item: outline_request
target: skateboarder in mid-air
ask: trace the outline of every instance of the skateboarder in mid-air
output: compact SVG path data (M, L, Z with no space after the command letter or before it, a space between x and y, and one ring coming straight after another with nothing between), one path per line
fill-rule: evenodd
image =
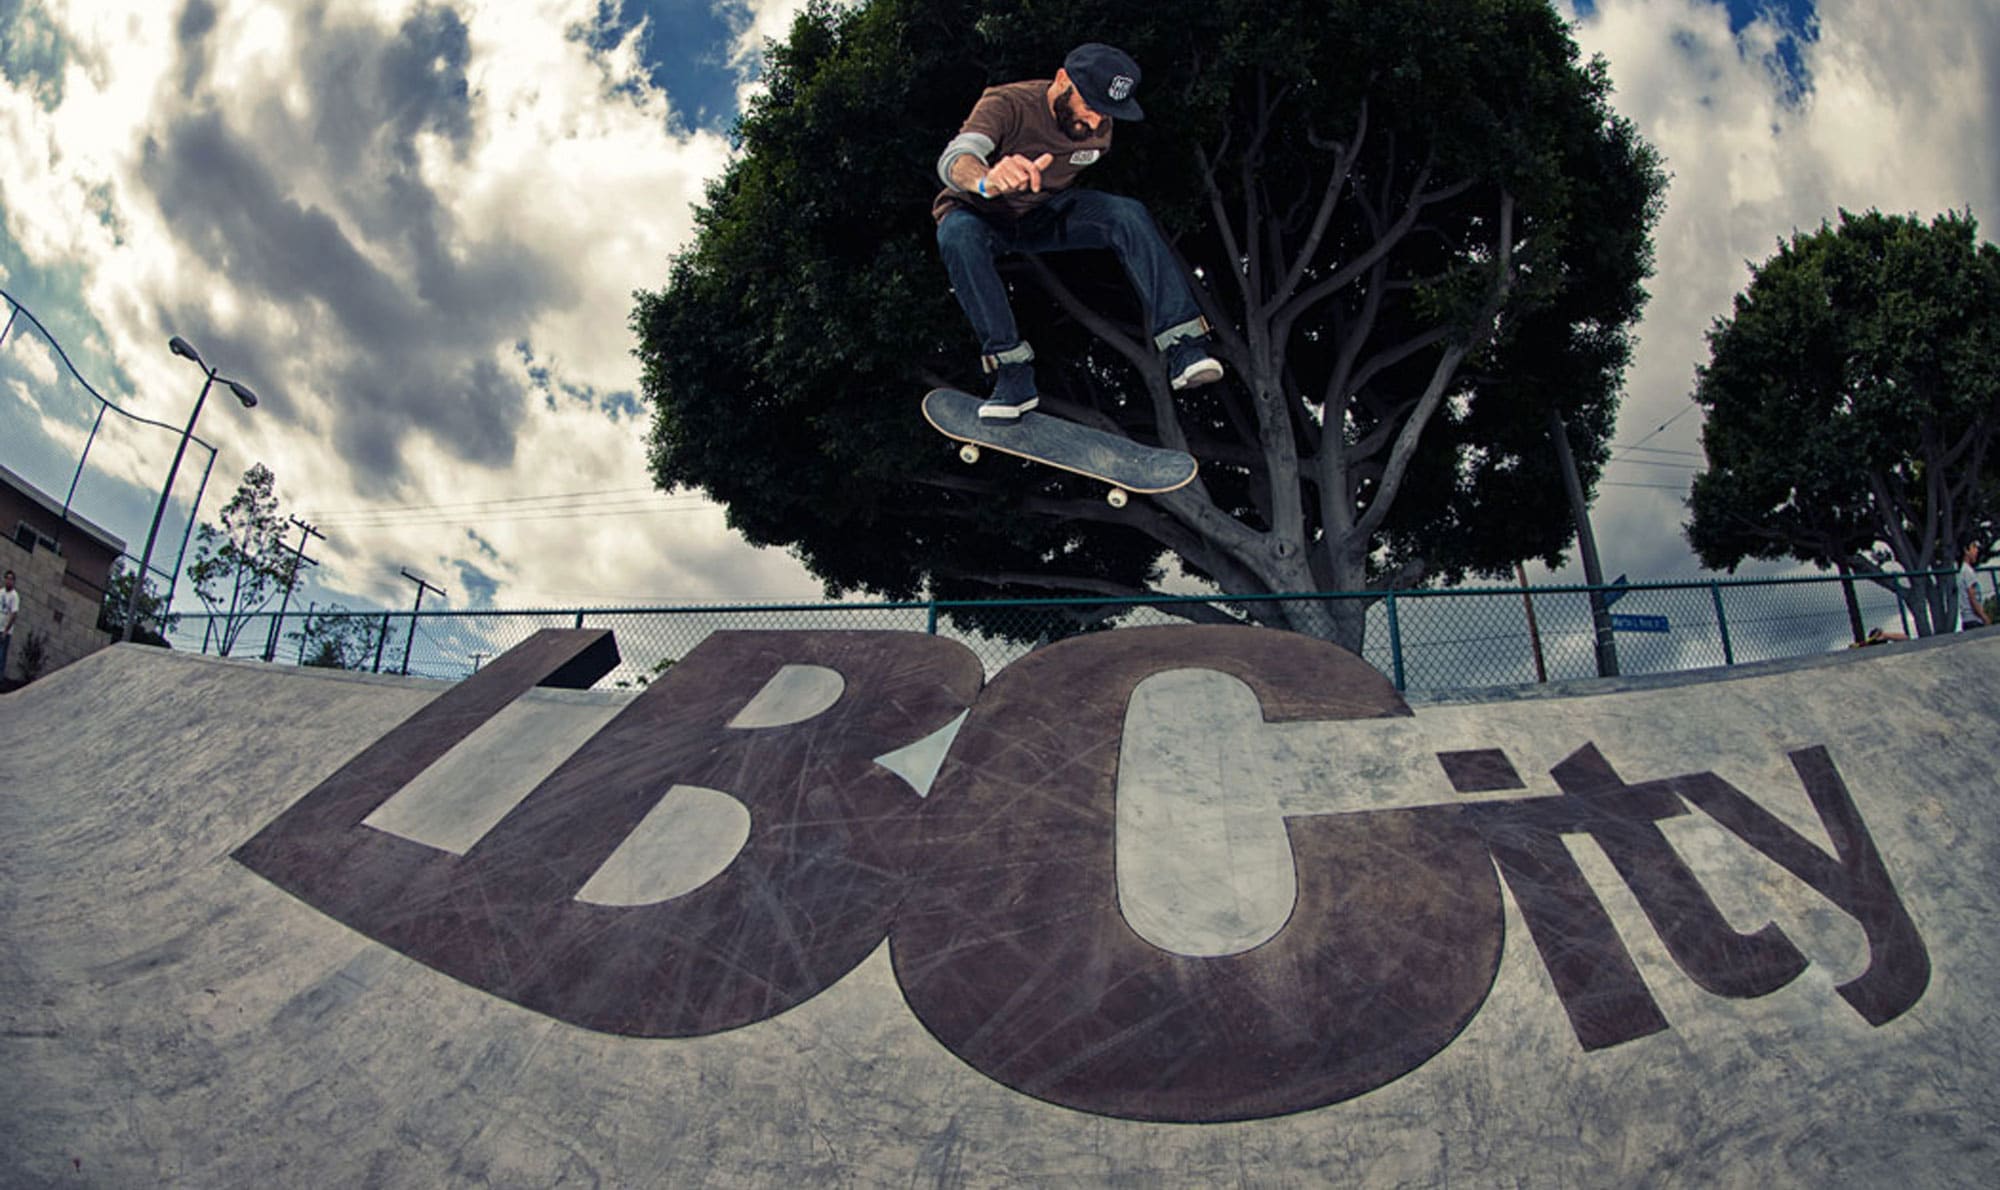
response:
M946 186L933 203L939 248L957 298L981 341L983 367L994 376L992 393L978 409L982 420L1015 420L1038 405L1032 347L1020 337L995 261L1002 255L1107 248L1115 251L1144 304L1173 389L1183 389L1220 380L1224 369L1207 351L1208 322L1201 316L1187 281L1144 205L1136 200L1072 186L1082 172L1109 151L1116 120L1139 121L1144 115L1134 95L1142 76L1134 60L1114 47L1090 42L1071 51L1054 79L1031 80L987 88L939 159L937 172Z

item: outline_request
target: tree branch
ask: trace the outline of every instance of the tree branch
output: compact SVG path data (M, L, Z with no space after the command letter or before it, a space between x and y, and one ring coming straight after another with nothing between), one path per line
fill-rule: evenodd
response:
M983 573L952 570L944 572L954 577L996 588L1027 586L1061 592L1087 592L1097 597L1132 598L1135 602L1157 597L1163 593L1147 588L1139 588L1084 576L1061 576L1020 572ZM1205 602L1147 604L1151 611L1195 623L1239 626L1243 620ZM1090 617L1093 622L1109 618L1130 609L1114 607L1102 609L1103 614ZM1228 596L1216 596L1216 602L1226 601Z
M1449 338L1451 329L1447 326L1438 326L1422 334L1412 337L1396 347L1377 353L1361 366L1349 382L1347 392L1364 390L1380 373Z
M1373 331L1379 317L1384 295L1383 280L1387 270L1386 260L1379 260L1371 271L1371 280L1357 316L1350 325L1344 326L1340 341L1340 348L1329 375L1323 401L1329 409L1339 406L1344 409L1347 396L1361 388L1352 381L1355 364Z
M1150 353L1133 338L1120 330L1107 318L1093 310L1064 285L1047 263L1040 256L1032 255L1026 258L1036 279L1064 311L1074 317L1094 335L1112 347L1136 366L1143 369L1151 362Z
M1076 318L1094 335L1105 342L1134 365L1146 382L1154 410L1156 430L1162 444L1172 449L1185 451L1187 439L1169 389L1150 349L1119 330L1106 318L1093 310L1071 292L1039 256L1030 256L1029 261L1036 278L1064 310ZM1105 425L1111 432L1124 433L1115 426Z
M1224 251L1242 298L1243 308L1247 311L1255 309L1256 301L1244 268L1244 255L1215 177L1216 167L1220 159L1212 163L1204 150L1197 148L1197 161L1203 176L1204 188L1208 196L1212 216L1223 243Z
M1384 521L1396 497L1420 437L1451 384L1460 362L1493 333L1513 283L1516 203L1510 192L1502 192L1499 216L1500 239L1495 266L1495 279L1473 325L1473 333L1444 351L1417 409L1406 421L1387 462L1381 484L1356 527L1365 539L1372 537Z
M1296 292L1317 253L1338 206L1339 199L1367 137L1369 114L1369 103L1365 99L1361 105L1354 134L1348 143L1337 147L1333 171L1319 203L1311 228L1284 279L1259 312L1266 315L1281 308ZM1316 147L1321 143L1313 136Z
M1392 441L1403 418L1420 403L1421 397L1389 406L1379 414L1376 425L1367 435L1345 449L1345 461L1351 468L1373 457Z
M1384 259L1412 230L1425 206L1465 193L1474 183L1467 181L1435 191L1426 192L1421 189L1428 180L1430 171L1427 165L1412 188L1413 195L1398 217L1369 248L1325 279L1299 292L1283 305L1273 317L1274 336L1281 341L1289 337L1291 326L1306 310L1351 283L1354 278Z

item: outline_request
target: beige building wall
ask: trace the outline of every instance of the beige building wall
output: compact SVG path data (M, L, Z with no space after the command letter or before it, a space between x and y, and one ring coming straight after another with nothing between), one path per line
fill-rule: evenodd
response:
M6 663L6 672L0 676L18 682L26 679L30 637L41 638L43 657L39 677L111 644L111 635L97 627L99 607L96 601L65 583L65 557L45 548L25 549L12 538L0 538L0 569L14 570L22 604Z

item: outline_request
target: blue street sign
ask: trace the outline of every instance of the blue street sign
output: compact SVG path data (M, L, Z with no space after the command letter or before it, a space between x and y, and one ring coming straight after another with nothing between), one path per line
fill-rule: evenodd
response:
M1619 589L1602 591L1601 595L1603 606L1607 609L1629 592L1625 588L1628 580L1626 574L1621 574L1608 585Z
M1616 631L1656 633L1667 633L1671 630L1667 616L1650 615L1614 614L1610 616L1612 628Z

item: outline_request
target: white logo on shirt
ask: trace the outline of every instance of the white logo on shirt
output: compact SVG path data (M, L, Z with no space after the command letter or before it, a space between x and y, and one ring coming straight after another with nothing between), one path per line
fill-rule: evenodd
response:
M1081 167L1095 163L1101 156L1101 151L1095 149L1077 150L1069 159L1071 165Z

